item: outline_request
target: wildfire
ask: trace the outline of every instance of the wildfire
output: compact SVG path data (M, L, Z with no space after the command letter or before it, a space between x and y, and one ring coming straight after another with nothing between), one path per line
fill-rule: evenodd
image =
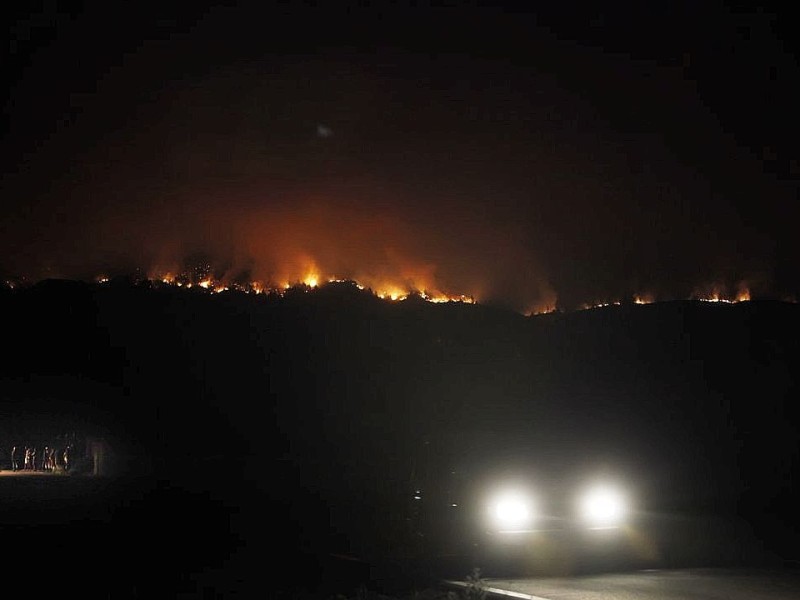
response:
M412 284L401 285L385 281L368 280L364 283L335 276L324 276L313 261L306 261L306 266L301 277L283 279L279 284L272 284L259 280L251 280L244 283L233 282L224 277L217 277L209 272L210 268L203 268L193 276L192 273L182 273L172 270L151 270L146 279L154 284L179 287L185 289L200 288L211 293L220 293L232 290L252 294L271 294L282 296L292 288L301 288L306 291L317 289L327 284L348 283L360 290L368 290L377 297L387 301L400 302L414 295L432 303L443 303L454 302L470 304L476 303L474 297L461 294L449 294L439 291L430 291L416 290ZM109 281L104 276L96 281Z
M538 299L530 304L524 314L529 317L533 316L551 314L559 311L558 302L558 297L555 291L551 287L541 291Z
M463 295L453 296L449 296L439 293L434 293L430 294L424 291L418 294L422 299L432 303L436 303L459 302L469 304L474 304L475 302L474 298Z
M616 301L604 302L599 302L592 304L584 304L581 306L581 310L586 310L602 308L606 308L612 306L620 306L622 302L614 300Z
M720 303L731 303L734 301L720 297L718 294L714 294L709 297L699 297L696 299L703 302Z
M418 298L430 303L452 303L475 304L477 299L473 295L447 293L425 283L434 280L433 271L421 275L409 269L394 280L367 274L359 280L327 274L307 257L296 265L297 277L286 276L286 271L280 272L280 278L265 280L222 272L215 272L210 264L204 263L199 267L188 269L158 268L149 271L147 276L138 280L157 286L168 286L185 289L200 289L212 294L234 291L249 294L283 296L292 289L310 292L326 285L348 284L388 302L401 302L410 298ZM686 299L700 302L732 304L752 301L750 286L740 283L734 286L715 284L695 289ZM578 310L602 309L626 304L643 305L670 300L679 300L681 297L661 298L650 292L632 294L624 303L618 299L601 300L580 305ZM552 291L522 313L531 316L550 314L559 311L556 293ZM96 284L108 284L111 279L106 273L93 277ZM0 281L12 289L21 285L11 280ZM796 298L783 298L787 302L797 302Z
M731 294L727 293L724 287L720 285L711 286L710 291L702 290L697 290L692 295L690 299L706 302L731 304L750 301L751 297L749 288L743 284L739 284L735 294Z
M543 308L532 308L525 312L525 316L536 316L550 314L557 312L556 307L547 307Z
M364 290L365 288L364 286L358 283L351 280L349 280L333 277L328 279L328 283L335 284L349 284L353 285L360 290Z
M382 299L394 301L405 300L408 295L404 292L395 288L393 289L378 291L376 293L377 296Z
M703 302L715 303L732 304L751 301L751 294L749 288L740 284L735 294L730 295L726 292L724 287L718 285L701 288L696 289L687 299ZM653 293L635 293L632 298L633 305L646 305L655 303L659 301ZM615 306L619 306L623 303L615 299L614 301L604 301L592 303L585 303L580 306L579 310L587 310ZM534 310L527 314L542 314L552 311L546 310ZM677 298L668 298L674 300ZM663 298L660 300L667 300Z

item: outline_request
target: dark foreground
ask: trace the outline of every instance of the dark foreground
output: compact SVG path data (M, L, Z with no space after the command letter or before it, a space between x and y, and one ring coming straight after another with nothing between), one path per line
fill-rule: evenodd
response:
M243 491L240 477L232 476L225 486L222 473L204 490L202 478L177 483L150 477L127 478L51 475L14 476L4 471L0 475L0 532L4 550L3 573L21 584L32 598L49 594L87 598L237 598L261 597L327 599L337 597L355 598L366 591L394 598L447 597L446 580L464 581L478 567L490 587L501 587L548 598L667 598L752 597L781 599L800 596L797 571L781 568L787 561L764 548L753 531L738 526L724 526L710 519L662 519L648 530L659 551L636 560L614 552L575 562L553 561L553 553L541 561L543 546L533 547L533 553L483 548L423 557L364 555L345 551L338 553L321 532L315 540L310 529L320 524L308 504L293 508ZM714 571L696 569L711 565L728 568Z
M149 477L113 478L41 474L14 474L4 470L0 474L0 537L3 547L2 571L8 581L18 582L29 597L134 598L313 598L354 597L363 590L401 597L426 589L437 595L441 589L432 569L384 560L374 561L332 553L321 535L319 547L314 548L313 539L303 533L302 509L293 509L265 496L242 494L241 479L233 477L224 486L222 473L204 490L201 479L178 482ZM318 522L309 513L309 522Z

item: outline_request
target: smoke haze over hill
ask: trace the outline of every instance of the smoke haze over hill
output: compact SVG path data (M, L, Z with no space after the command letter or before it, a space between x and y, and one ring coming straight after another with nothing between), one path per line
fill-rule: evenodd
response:
M683 7L662 15L659 11L560 14L556 9L518 13L502 7L335 10L243 4L237 8L197 7L180 14L164 9L126 14L91 4L73 14L55 9L17 15L6 60L12 76L5 101L3 207L0 269L7 277L91 277L123 270L172 271L196 253L208 257L219 273L247 273L268 283L302 279L314 268L322 278L354 278L371 287L426 289L528 311L620 300L636 294L685 299L701 288L750 289L754 296L797 296L797 157L791 109L796 103L797 64L779 15ZM657 33L673 26L680 34L668 39Z

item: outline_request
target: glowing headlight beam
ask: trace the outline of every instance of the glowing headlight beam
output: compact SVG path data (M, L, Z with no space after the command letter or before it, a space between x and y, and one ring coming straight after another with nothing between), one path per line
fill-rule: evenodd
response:
M490 505L489 513L494 527L502 531L510 531L521 530L530 527L534 518L534 512L530 499L523 495L518 493L505 493L496 497Z
M596 528L616 527L622 524L627 511L626 501L623 494L615 488L607 486L599 486L589 490L582 498L580 504L581 516L589 527Z

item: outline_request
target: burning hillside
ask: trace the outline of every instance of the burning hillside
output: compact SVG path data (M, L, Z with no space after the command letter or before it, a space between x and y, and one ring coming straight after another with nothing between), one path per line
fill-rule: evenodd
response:
M282 296L291 291L309 291L335 284L350 285L388 302L400 302L412 297L431 303L455 303L474 304L481 301L473 295L441 291L437 288L419 287L412 281L395 281L380 278L359 280L326 275L312 262L307 270L279 281L250 279L241 275L237 277L215 275L212 266L208 263L200 264L189 270L149 271L147 275L137 275L111 276L103 273L91 279L98 285L108 284L112 279L121 278L136 284L145 284L155 287L173 287L177 289L200 290L213 294L220 294L228 292L272 296ZM682 299L713 303L733 304L751 301L751 295L748 288L740 284L732 291L724 286L716 285L698 288L685 298L660 297L650 293L636 293L629 297L583 303L573 310L589 310L629 304L643 305ZM523 312L527 317L565 311L559 308L554 298L535 305ZM35 282L24 278L16 280L7 279L3 283L12 290ZM794 302L794 298L782 298L787 302Z

